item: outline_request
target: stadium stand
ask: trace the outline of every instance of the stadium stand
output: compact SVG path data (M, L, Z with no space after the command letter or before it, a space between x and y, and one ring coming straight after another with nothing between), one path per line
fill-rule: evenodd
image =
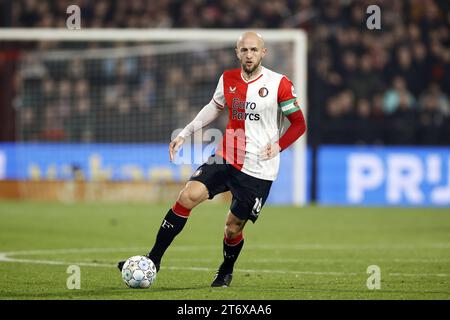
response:
M450 14L447 1L374 1L250 0L243 2L236 0L211 1L207 0L183 1L172 0L96 1L16 0L3 2L1 26L20 27L65 27L66 7L75 2L82 8L82 28L302 28L308 31L309 43L308 64L309 130L308 143L314 145L324 144L399 145L450 145ZM148 141L149 137L157 141L167 141L170 132L153 132L146 125L149 119L164 119L167 108L194 115L200 103L180 89L172 103L153 107L155 96L168 93L162 89L176 86L180 80L180 72L189 72L196 75L183 80L186 88L201 88L210 91L214 88L202 88L202 77L216 78L221 69L233 66L235 61L221 59L220 51L209 60L210 69L205 70L204 61L198 58L198 65L190 65L188 70L157 70L158 61L141 59L121 61L115 65L79 65L77 74L62 74L57 72L64 69L54 65L37 65L30 72L36 76L27 82L28 92L54 102L44 113L36 113L35 108L39 102L25 94L20 100L20 122L28 128L18 139L26 141L62 141L131 142ZM376 2L382 9L382 31L366 29L365 7ZM95 76L115 72L114 83L108 83L111 95L96 95L94 90L87 90L98 82ZM112 132L101 126L111 126L116 130L127 126L127 122L133 123L140 134L115 134L114 138L101 133ZM136 67L154 71L155 78L130 77ZM134 87L133 100L117 100L115 95L127 90ZM111 107L101 110L95 108L101 103ZM95 120L106 116L101 112L107 112L108 122ZM75 90L69 90L69 81L75 84ZM97 68L108 68L102 72L95 72ZM84 98L74 100L73 95ZM44 49L56 44L48 44Z

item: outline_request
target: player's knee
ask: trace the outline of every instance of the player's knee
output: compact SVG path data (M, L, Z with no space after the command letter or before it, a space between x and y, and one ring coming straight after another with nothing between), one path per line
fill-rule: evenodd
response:
M179 194L177 201L183 206L190 209L194 206L196 201L195 202L196 198L188 189L187 191L185 187Z
M239 224L231 223L227 223L225 227L225 235L227 239L233 239L237 237L242 231L242 226Z
M204 200L205 200L205 195L198 191L185 187L180 193L177 201L186 208L191 209L198 204Z

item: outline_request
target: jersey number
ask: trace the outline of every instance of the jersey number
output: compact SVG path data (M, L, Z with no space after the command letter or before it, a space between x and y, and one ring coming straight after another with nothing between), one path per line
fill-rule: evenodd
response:
M255 198L255 203L252 210L252 215L257 216L258 216L261 210L262 206L262 197L260 198Z

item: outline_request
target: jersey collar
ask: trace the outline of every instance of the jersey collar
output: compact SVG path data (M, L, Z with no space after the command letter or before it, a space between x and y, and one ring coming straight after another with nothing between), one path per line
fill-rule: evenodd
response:
M241 78L246 84L250 84L258 80L262 77L265 72L265 67L261 66L261 70L260 74L256 78L249 81L245 80L242 74L242 69L240 73Z

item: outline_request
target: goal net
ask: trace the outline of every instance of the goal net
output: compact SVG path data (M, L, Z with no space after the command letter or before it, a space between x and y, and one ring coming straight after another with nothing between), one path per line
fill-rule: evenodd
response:
M8 41L9 46L20 50L15 78L16 92L13 103L17 114L16 131L16 179L22 181L52 181L55 193L67 200L108 198L128 200L140 199L163 200L164 196L173 196L167 190L171 184L183 183L207 155L201 152L192 156L191 162L176 166L168 162L167 146L177 129L181 129L192 120L201 108L210 101L218 80L223 70L239 67L234 51L236 40L243 30L212 31L202 30L87 30L78 31L41 29L24 30L17 29L0 33L0 41ZM276 31L260 30L266 41L268 53L263 63L266 67L288 76L297 88L302 109L306 114L306 41L302 31ZM291 151L293 178L290 189L292 195L288 202L304 205L306 197L306 139L302 138ZM224 131L228 113L223 112L221 116L208 127ZM193 145L209 144L208 137L196 135ZM128 188L118 190L104 184L112 181L121 182ZM32 197L33 189L30 183L21 188ZM79 181L86 182L82 190L76 186ZM285 129L290 124L286 121L281 127Z

